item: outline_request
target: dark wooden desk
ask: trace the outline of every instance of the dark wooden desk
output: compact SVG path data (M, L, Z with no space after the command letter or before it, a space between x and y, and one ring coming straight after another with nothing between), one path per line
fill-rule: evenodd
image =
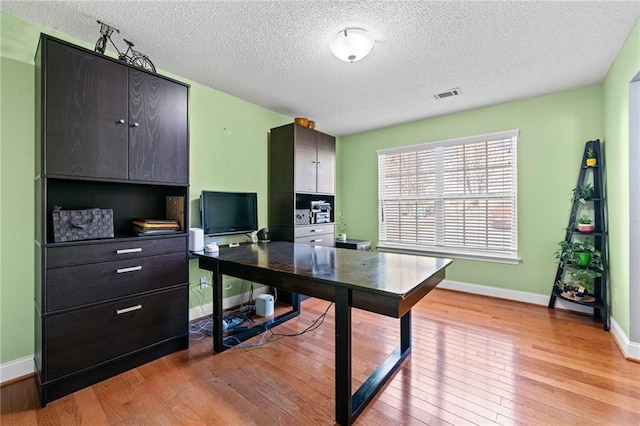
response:
M194 253L199 259L199 267L213 272L213 351L220 352L238 343L235 339L223 339L222 318L222 276L227 275L326 300L335 302L335 384L336 420L338 424L349 426L411 351L411 308L439 283L445 276L445 268L452 262L447 259L389 253L359 251L286 242L248 244L237 247L221 247L219 254ZM351 365L351 308L356 308L400 319L400 344L355 393L351 394L352 374ZM268 321L267 327L274 327L299 313L299 303L296 299L292 311ZM263 325L233 336L241 341L254 336L265 329Z

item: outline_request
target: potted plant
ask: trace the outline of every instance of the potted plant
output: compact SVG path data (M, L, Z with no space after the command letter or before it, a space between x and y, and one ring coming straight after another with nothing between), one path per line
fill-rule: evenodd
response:
M568 264L570 264L575 257L575 253L578 248L577 243L570 242L566 241L560 241L559 244L560 248L556 251L555 256L560 267L564 267Z
M596 268L601 268L601 256L599 251L595 250L595 248L592 244L590 239L586 238L583 242L576 241L572 242L564 241L559 242L560 248L556 252L556 258L560 267L571 266L585 268L589 267Z
M583 297L594 292L593 283L594 279L601 276L601 272L597 270L589 269L578 269L571 273L571 277L577 280L576 281L575 296L579 297Z
M562 291L576 298L585 298L588 293L593 293L593 286L594 280L602 275L603 266L600 252L596 250L589 239L586 239L582 242L571 242L563 241L559 243L560 248L556 253L559 265L563 268L571 268L570 276L576 280L567 284L559 280L556 284Z
M336 224L336 229L338 233L337 241L346 241L346 230L347 226L344 221L344 217L343 213L338 213L338 218Z
M589 167L593 167L597 165L597 160L596 155L592 147L590 145L587 151L586 166Z
M581 232L586 233L590 233L594 231L595 230L595 226L593 223L592 219L588 217L583 215L578 220L578 231Z
M595 192L595 188L589 183L583 185L579 185L575 187L572 191L573 195L573 201L577 200L581 202L581 203L585 203L587 198L593 197Z

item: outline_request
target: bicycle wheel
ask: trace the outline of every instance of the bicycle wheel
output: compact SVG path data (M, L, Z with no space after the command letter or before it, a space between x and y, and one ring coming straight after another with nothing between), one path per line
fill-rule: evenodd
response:
M135 54L131 59L130 63L135 66L154 73L156 72L155 66L154 65L148 57L142 54Z
M95 47L95 51L101 54L104 54L106 45L106 38L104 37L100 37L97 41Z

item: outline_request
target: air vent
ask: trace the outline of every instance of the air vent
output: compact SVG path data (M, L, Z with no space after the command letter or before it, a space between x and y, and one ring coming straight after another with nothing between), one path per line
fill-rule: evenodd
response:
M439 93L433 96L436 100L460 95L462 93L461 92L460 88L455 88Z

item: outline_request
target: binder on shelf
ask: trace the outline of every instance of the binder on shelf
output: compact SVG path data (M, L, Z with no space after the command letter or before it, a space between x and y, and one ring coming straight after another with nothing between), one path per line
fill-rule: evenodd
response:
M156 234L175 233L180 231L180 225L176 220L166 219L134 219L132 222L134 230L138 236Z

